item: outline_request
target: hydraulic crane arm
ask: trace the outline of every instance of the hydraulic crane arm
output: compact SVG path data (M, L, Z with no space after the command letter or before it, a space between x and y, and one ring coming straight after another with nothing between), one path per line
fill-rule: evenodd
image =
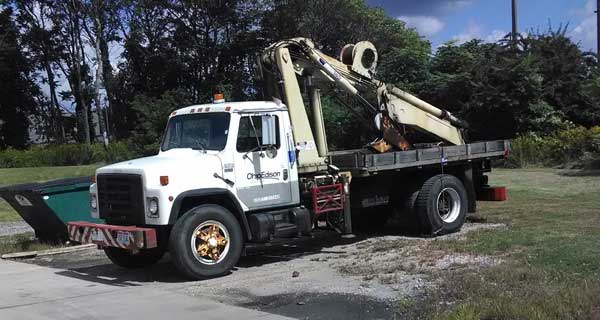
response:
M320 165L327 154L327 146L320 102L320 90L333 88L343 92L357 100L375 117L377 127L381 132L382 139L371 146L376 150L384 152L394 147L403 150L411 148L411 144L401 133L408 129L429 137L432 143L442 141L448 144L458 145L465 144L460 128L467 125L448 112L437 108L400 89L373 78L377 64L377 51L370 42L363 41L343 48L339 60L326 55L319 51L308 38L295 38L276 43L265 49L259 61L268 94L285 102L289 109L296 147L299 151L298 161L302 165ZM304 105L301 88L298 78L305 79L309 103L311 107L312 125L308 118Z

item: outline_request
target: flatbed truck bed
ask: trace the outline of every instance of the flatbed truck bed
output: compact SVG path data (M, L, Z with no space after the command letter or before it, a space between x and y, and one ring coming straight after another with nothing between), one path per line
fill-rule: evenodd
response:
M444 165L456 165L471 162L478 160L491 160L505 158L510 152L510 140L496 140L492 141L478 142L455 146L448 146L383 153L374 153L365 149L350 150L331 152L329 155L329 163L337 167L342 171L350 171L353 176L360 176L364 177L377 174L388 171L397 171L405 169L419 169L424 167Z

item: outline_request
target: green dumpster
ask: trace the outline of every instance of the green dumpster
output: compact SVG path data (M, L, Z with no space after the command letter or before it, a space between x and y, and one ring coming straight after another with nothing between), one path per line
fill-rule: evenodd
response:
M91 218L89 207L89 187L92 182L90 177L82 177L57 180L41 183L32 183L8 186L0 188L0 197L4 198L35 231L36 237L44 241L68 241L67 223L73 221L87 221L101 224L102 220Z

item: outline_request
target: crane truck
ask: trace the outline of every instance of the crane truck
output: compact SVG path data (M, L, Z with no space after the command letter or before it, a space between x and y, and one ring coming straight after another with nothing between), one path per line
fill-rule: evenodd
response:
M394 214L417 226L422 234L435 235L455 232L461 228L467 214L476 211L477 199L504 199L503 188L489 188L486 173L491 171L491 160L505 158L510 151L510 141L465 142L464 134L467 124L447 111L438 108L394 86L375 79L378 56L375 46L366 41L344 46L338 59L324 54L308 38L296 38L273 43L258 56L258 64L265 96L272 101L226 102L217 94L213 103L188 106L171 112L158 155L114 164L97 169L94 182L90 187L90 210L93 217L103 219L104 223L72 222L68 224L69 239L77 242L97 244L116 265L129 268L143 267L155 263L168 251L172 261L183 275L196 279L225 275L233 268L248 247L310 236L316 227L324 227L346 235L366 225L381 226ZM361 149L329 152L320 99L324 93L338 97L339 102L376 132L374 141ZM373 117L374 121L365 120L364 114Z

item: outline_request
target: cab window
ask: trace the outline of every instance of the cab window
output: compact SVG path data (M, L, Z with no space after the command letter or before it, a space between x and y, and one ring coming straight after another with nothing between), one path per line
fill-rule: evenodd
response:
M243 153L243 152L256 151L271 146L263 143L263 116L243 116L240 120L236 147L237 151ZM271 116L274 118L275 130L275 142L274 146L279 150L280 144L279 122L277 116Z

